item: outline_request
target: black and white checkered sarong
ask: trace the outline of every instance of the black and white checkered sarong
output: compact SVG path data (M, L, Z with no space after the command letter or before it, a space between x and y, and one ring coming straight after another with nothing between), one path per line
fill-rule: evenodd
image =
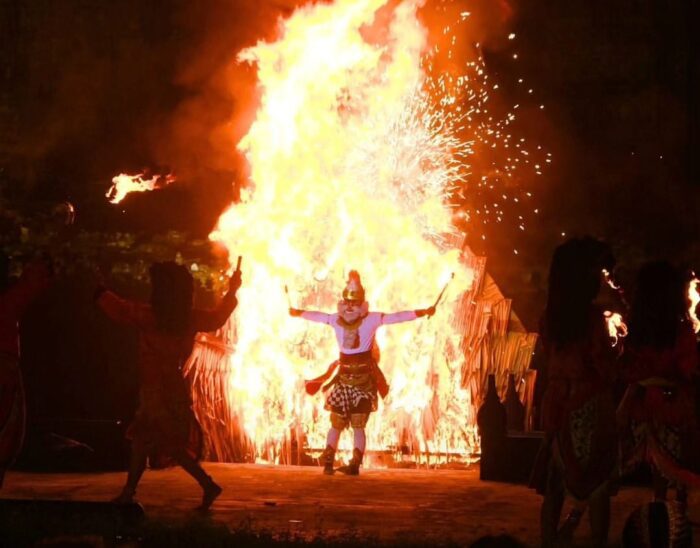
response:
M357 387L338 382L333 387L326 401L325 408L341 415L346 416L356 412L368 412L376 409L376 394L368 391L362 390ZM361 405L364 409L358 410Z

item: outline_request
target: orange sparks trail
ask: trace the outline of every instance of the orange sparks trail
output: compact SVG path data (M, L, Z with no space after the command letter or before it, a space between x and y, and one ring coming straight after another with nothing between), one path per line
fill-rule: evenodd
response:
M149 179L145 179L143 173L132 175L122 173L112 178L112 185L107 192L106 196L111 203L115 204L120 203L130 192L141 192L150 191L167 186L175 181L175 177L171 175L156 175Z

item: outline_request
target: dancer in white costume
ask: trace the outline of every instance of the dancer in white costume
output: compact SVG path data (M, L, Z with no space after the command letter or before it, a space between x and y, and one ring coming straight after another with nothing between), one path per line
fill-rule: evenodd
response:
M352 460L346 465L337 470L350 475L358 475L366 444L365 427L371 412L377 410L378 392L384 399L389 389L385 378L378 366L378 348L375 342L375 333L380 326L410 321L423 316L433 316L436 307L391 313L370 312L359 274L355 271L351 271L341 299L338 303L338 312L333 314L290 308L290 315L311 321L330 325L335 331L340 353L337 361L333 362L324 375L306 382L306 391L314 395L338 368L337 373L325 388L332 387L324 407L331 412L331 426L327 438L327 446L321 457L325 474L334 474L333 464L341 431L351 425L354 432L354 446Z

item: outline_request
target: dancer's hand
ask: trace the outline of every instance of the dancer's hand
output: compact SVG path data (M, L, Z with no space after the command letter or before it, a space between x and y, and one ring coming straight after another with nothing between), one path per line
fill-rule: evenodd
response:
M229 290L235 294L242 284L242 276L240 270L235 270L229 280Z
M415 311L417 317L427 316L430 317L435 314L436 310L435 306L432 306L426 309L420 309Z
M289 314L294 317L298 317L302 315L303 311L303 310L293 308L289 308Z

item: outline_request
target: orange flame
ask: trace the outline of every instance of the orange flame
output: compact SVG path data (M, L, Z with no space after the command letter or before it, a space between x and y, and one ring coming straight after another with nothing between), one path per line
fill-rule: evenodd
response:
M695 333L700 333L700 320L697 313L698 304L700 304L700 279L694 277L689 284L688 295L690 301L689 314L692 321Z
M607 324L609 335L613 341L612 346L616 346L620 338L626 337L628 333L628 328L621 314L616 312L615 313L605 310L604 314Z
M115 204L120 203L130 192L140 192L151 191L168 185L175 181L175 177L170 174L166 175L156 175L149 179L145 179L143 173L132 175L122 173L112 178L112 185L106 194L106 196L111 203Z
M282 35L276 43L261 43L240 53L240 60L256 64L262 96L255 122L238 146L250 164L251 191L245 192L241 203L224 212L210 237L243 257L245 282L239 293L240 308L229 336L235 340L235 352L230 358L229 406L255 447L258 458L272 460L293 429L300 429L309 448L324 448L328 422L321 397L305 396L302 380L318 375L338 354L331 330L289 318L283 288L289 285L296 307L334 311L347 269L360 270L371 306L384 312L429 306L453 271L455 275L434 318L391 327L377 334L382 353L381 365L391 385L390 395L368 424L368 449L385 450L405 443L416 452L443 452L465 456L477 447L471 396L461 385L464 356L460 349L461 333L451 324L457 298L471 287L474 273L461 262L458 237L444 198L461 165L447 121L431 110L424 94L425 75L421 67L421 56L426 50L426 33L416 17L419 0L405 1L394 8L384 43L368 43L362 33L386 0L338 0L334 5L320 4L299 9L283 24ZM349 449L349 438L340 445Z

